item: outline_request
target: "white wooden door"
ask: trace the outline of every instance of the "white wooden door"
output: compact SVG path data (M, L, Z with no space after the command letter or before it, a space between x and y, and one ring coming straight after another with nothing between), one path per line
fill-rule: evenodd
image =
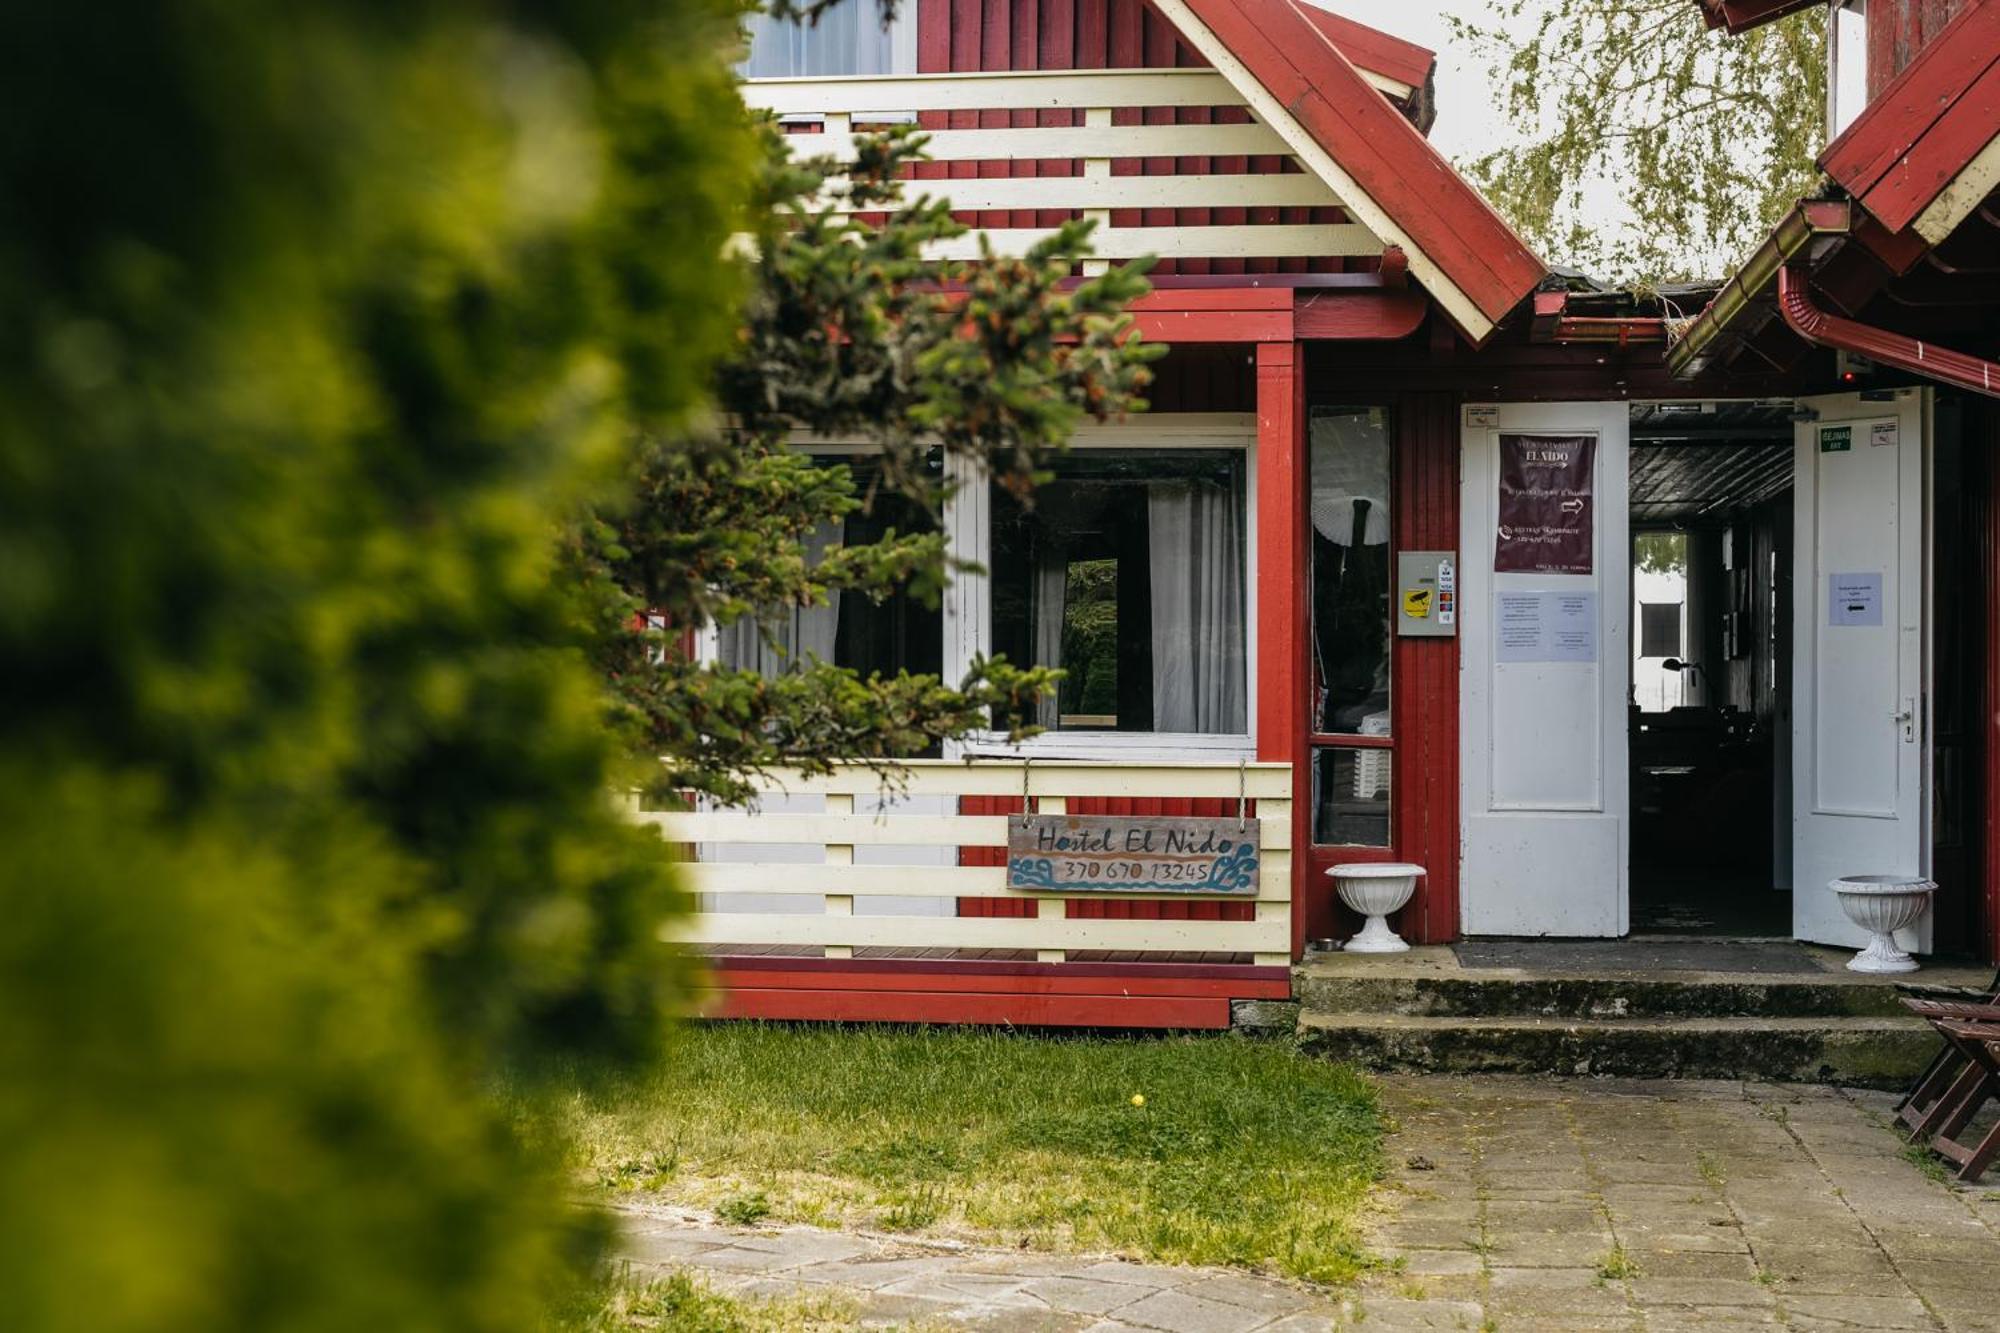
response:
M1889 401L1868 402L1853 394L1804 399L1800 405L1818 414L1796 426L1793 717L1793 916L1798 938L1831 944L1863 946L1868 936L1849 923L1826 884L1836 877L1858 874L1920 875L1928 871L1926 672L1928 649L1925 588L1928 393L1907 389ZM1929 947L1929 916L1904 941L1905 947Z
M1615 937L1627 932L1627 704L1630 677L1628 567L1629 411L1623 402L1468 406L1464 419L1460 557L1462 928L1467 935ZM1589 573L1496 571L1500 520L1501 446L1505 436L1591 438L1595 444ZM1531 616L1543 616L1537 638Z

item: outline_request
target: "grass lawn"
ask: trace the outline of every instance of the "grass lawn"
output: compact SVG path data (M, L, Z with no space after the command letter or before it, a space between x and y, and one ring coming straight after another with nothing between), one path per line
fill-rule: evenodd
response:
M1063 1039L983 1031L796 1028L734 1024L685 1028L664 1074L655 1081L599 1083L568 1098L560 1111L581 1174L610 1191L645 1191L662 1200L709 1208L731 1222L781 1221L902 1231L1046 1249L1110 1250L1158 1261L1246 1266L1330 1283L1350 1279L1366 1264L1354 1220L1378 1168L1380 1124L1371 1087L1350 1069L1299 1057L1284 1043L1227 1038Z

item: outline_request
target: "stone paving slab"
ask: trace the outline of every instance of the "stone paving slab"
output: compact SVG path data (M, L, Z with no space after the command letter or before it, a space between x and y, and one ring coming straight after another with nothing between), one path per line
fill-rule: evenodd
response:
M625 1209L625 1257L640 1271L691 1270L721 1289L752 1297L840 1288L857 1296L863 1324L1016 1333L1329 1333L1336 1329L1596 1330L1865 1329L2000 1333L2000 1188L1957 1188L1927 1176L1905 1159L1885 1120L1890 1099L1827 1088L1745 1083L1385 1076L1380 1083L1391 1126L1388 1173L1368 1226L1383 1267L1350 1290L1331 1290L1252 1273L1146 1264L1100 1255L1052 1255L801 1228L727 1228L690 1209Z

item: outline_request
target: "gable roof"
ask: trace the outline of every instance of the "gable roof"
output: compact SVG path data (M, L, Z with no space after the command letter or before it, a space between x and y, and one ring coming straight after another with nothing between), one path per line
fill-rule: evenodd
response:
M1399 246L1409 260L1409 271L1468 338L1477 344L1548 275L1544 264L1416 128L1393 108L1336 44L1333 33L1352 21L1324 22L1303 0L1154 0L1158 8L1188 42L1244 96L1256 114L1281 136L1303 164L1331 185L1350 214L1385 244Z

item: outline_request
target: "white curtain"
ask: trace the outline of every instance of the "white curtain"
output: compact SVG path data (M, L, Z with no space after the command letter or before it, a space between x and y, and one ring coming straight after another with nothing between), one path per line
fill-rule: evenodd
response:
M1161 482L1148 487L1148 510L1152 632L1153 727L1156 731L1225 734L1246 733L1243 499L1234 489L1183 482Z
M759 12L746 16L745 28L749 41L749 54L738 70L746 78L887 74L897 72L896 28L883 26L879 5L872 0L841 0L824 11L816 23L801 23Z
M1053 541L1044 539L1037 542L1033 592L1033 663L1050 669L1062 667L1062 641L1065 622L1068 563L1067 552ZM1055 694L1045 694L1037 700L1036 723L1053 731L1059 724L1060 700Z
M840 593L834 593L825 607L791 608L773 623L768 619L763 622L772 631L769 642L760 631L759 618L745 617L719 630L718 658L722 665L740 670L755 670L769 680L794 666L806 666L812 654L829 663L834 660L839 621ZM842 524L828 521L807 535L802 543L808 567L817 566L829 551L841 544Z

